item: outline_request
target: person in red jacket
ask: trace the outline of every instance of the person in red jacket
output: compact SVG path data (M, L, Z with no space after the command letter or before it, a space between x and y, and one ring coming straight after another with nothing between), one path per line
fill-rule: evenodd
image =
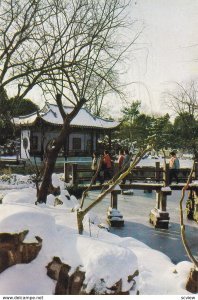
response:
M110 156L108 151L106 150L104 151L103 162L104 177L104 181L105 180L111 179L112 175L111 172L112 168L112 164Z

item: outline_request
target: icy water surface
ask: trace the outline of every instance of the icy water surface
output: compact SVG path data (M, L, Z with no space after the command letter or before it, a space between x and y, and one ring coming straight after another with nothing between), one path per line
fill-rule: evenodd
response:
M110 228L110 232L111 232L122 237L132 237L144 243L150 247L166 254L175 263L186 260L189 260L183 246L180 235L179 216L179 209L180 191L173 191L171 196L168 196L167 205L167 210L169 213L170 218L169 229L155 229L149 222L149 213L155 206L155 192L149 193L145 193L142 191L134 190L134 195L119 195L118 208L123 215L125 223L124 227L118 228ZM185 214L186 233L189 244L194 255L198 258L198 225L196 222L187 220ZM110 196L107 196L102 202L92 209L99 217L101 222L105 222L106 218L107 210L110 204ZM85 202L85 206L92 202L98 192L92 191Z

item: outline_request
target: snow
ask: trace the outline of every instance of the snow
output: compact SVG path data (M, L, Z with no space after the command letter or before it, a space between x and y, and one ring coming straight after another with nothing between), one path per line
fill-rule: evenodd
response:
M169 192L171 191L171 188L168 186L164 187L162 187L161 190L162 191L166 192L164 191Z
M107 120L92 115L89 111L84 108L81 108L76 117L75 116L70 125L75 126L86 127L107 128L113 128L119 125L119 122ZM62 125L63 124L63 120L57 105L46 103L46 109L45 113L42 113L42 109L40 112L40 116L44 121L58 125ZM37 113L36 113L26 116L22 116L15 118L14 119L14 123L17 125L23 124L23 125L27 124L31 124L34 123L37 118ZM71 112L73 108L71 107L66 107L65 105L64 109L67 114Z
M158 251L152 249L143 243L131 237L122 238L109 232L105 229L99 228L99 218L95 214L91 212L84 217L84 226L85 230L83 235L79 235L77 230L76 211L72 212L72 208L78 206L79 202L74 196L70 196L59 176L53 174L53 185L61 187L61 195L56 197L49 194L46 204L35 205L36 197L36 189L32 185L27 177L17 181L26 182L26 188L4 190L2 202L0 206L1 211L0 218L0 224L1 232L18 233L25 230L29 231L24 242L30 242L35 241L35 236L40 236L43 241L42 248L37 258L28 264L20 264L10 267L0 274L0 295L53 295L56 282L48 277L46 273L46 265L51 262L54 256L58 256L64 262L71 266L70 274L72 274L79 265L86 272L85 279L87 293L93 288L100 293L105 291L121 279L123 283L122 290L125 291L131 288L131 295L136 294L137 290L143 295L191 295L185 289L185 284L190 270L193 265L189 262L183 261L176 264L172 263L168 256ZM135 277L136 286L128 282L128 276L133 275L136 270L139 270L139 275ZM54 206L56 198L57 198L63 202ZM6 189L10 185L6 183ZM111 209L113 215L115 209ZM13 182L9 184L13 187Z

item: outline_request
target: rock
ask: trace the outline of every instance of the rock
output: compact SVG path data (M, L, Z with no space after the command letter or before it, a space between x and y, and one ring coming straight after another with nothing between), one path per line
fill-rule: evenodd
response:
M69 278L70 280L68 273L70 269L70 266L66 264L62 264L62 266L61 266L57 282L55 290L55 295L68 295L69 293L68 288L69 290Z
M47 275L51 278L55 280L58 280L59 276L60 270L63 264L60 258L58 257L54 257L52 261L52 262L49 263L46 268L47 268ZM71 268L71 267L67 265L68 267L68 273Z
M85 279L85 272L82 272L80 269L80 267L78 267L75 272L71 275L69 285L69 295L74 295L83 294L83 283Z
M63 201L56 197L54 202L54 206L61 205L63 205Z
M4 271L4 270L13 265L21 263L28 263L30 262L37 257L38 254L41 249L42 245L42 240L40 237L36 236L37 243L23 243L23 241L28 232L27 230L18 234L2 233L0 233L0 273Z
M69 265L62 262L59 257L54 257L52 261L47 266L47 275L51 278L58 281L55 288L55 295L88 295L86 291L85 276L86 273L80 270L82 266L78 266L75 271L72 275L68 274L71 268ZM101 291L93 289L90 291L89 295L109 295L109 294L114 295L129 295L129 291L122 292L122 278L111 287L107 289L104 279L101 279L101 285L105 289ZM138 276L139 273L138 270L128 277L128 283L134 282L132 289L135 283L134 277Z
M122 279L121 279L116 283L112 286L112 287L108 289L110 292L110 294L114 294L119 295L123 294L122 289ZM125 294L129 294L129 292L125 292L127 293L123 293Z
M198 270L192 269L191 268L190 272L186 285L186 290L192 293L198 293Z
M55 187L52 185L50 185L48 189L48 194L52 194L52 195L56 196L60 195L60 186L56 187Z
M59 257L54 257L52 261L52 262L49 263L46 268L47 268L47 275L51 278L57 281L56 287L55 290L55 295L64 295L68 294L69 276L68 274L71 268L69 265L63 263Z

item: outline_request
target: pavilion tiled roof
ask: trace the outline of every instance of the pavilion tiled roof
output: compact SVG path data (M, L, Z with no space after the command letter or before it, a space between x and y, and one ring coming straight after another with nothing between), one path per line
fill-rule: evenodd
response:
M43 109L30 115L24 116L20 116L16 118L14 118L14 124L17 126L33 126L36 122L38 119L42 119L45 123L48 123L52 125L60 126L63 124L63 120L57 105L48 103L47 102ZM112 129L118 126L120 122L104 119L93 115L85 108L81 108L79 112L73 120L72 119L71 126L74 127L99 128L108 129ZM70 113L71 112L73 108L71 107L64 106L64 109L66 113Z

